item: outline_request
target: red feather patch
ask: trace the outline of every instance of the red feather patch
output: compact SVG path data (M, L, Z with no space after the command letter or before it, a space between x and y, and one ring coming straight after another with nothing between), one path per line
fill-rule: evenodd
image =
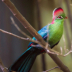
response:
M59 7L59 8L54 9L53 14L53 16L56 16L60 14L60 13L64 13L63 9Z
M65 12L63 10L60 6L59 8L55 8L53 12L53 19L51 23L52 24L54 24L54 21L56 17Z

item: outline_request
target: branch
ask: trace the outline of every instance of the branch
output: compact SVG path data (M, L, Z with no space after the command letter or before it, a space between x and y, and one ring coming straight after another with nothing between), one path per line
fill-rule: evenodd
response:
M14 17L10 17L11 20L13 25L17 28L17 30L25 36L30 39L33 39L25 33L18 27L13 18Z
M39 42L31 39L22 37L12 33L4 30L0 29L1 32L11 35L20 39L30 41L34 42L39 44Z
M37 40L35 41L35 40L32 40L32 38L22 31L17 25L12 17L11 17L12 24L17 28L18 31L21 32L23 35L26 36L27 38L24 38L9 32L5 31L1 29L1 31L3 31L5 33L9 34L9 35L12 35L18 38L23 39L23 40L28 40L28 41L31 41L40 44L40 45L31 45L35 47L42 47L47 49L48 48L49 50L47 50L48 53L60 55L62 56L63 55L58 52L57 51L53 50L48 47L48 43L46 43L46 47L43 46L43 45L38 42ZM47 38L47 42L49 37L49 34ZM47 29L49 29L49 23ZM41 46L40 46L41 45Z
M61 56L63 55L58 52L49 48L47 43L46 42L46 47L45 47L41 44L40 43L40 42L36 40L36 41L32 39L22 37L12 33L4 30L0 29L1 32L11 35L20 39L29 41L40 44L38 45L33 45L31 46L38 47L42 47L48 52L46 53L56 54L57 55L61 55ZM48 48L49 49L47 49L47 48ZM45 49L45 48L46 48L46 49Z
M46 47L44 48L44 46L42 44L40 44L40 42L36 40L36 41L30 38L25 38L12 33L13 33L0 29L1 32L14 36L13 36L23 40L27 40L27 41L30 41L39 44L39 45L32 45L33 47L43 47L47 53L56 54L56 55L64 56L64 57L66 56L72 52L72 46L71 46L71 50L67 52L67 49L66 48L64 48L65 49L65 54L63 55L63 50L62 50L62 47L60 47L61 53L58 52L52 49L51 49L48 47L48 44L46 43ZM64 47L66 47L64 46ZM71 45L72 45L72 44ZM46 48L46 49L45 48Z
M16 8L13 3L9 0L2 0L9 8L13 14L21 23L30 33L30 34L36 38L39 42L45 46L46 44L46 43L42 38L37 32L29 23L20 13Z
M48 72L57 68L60 68L58 66L53 68L52 68L48 70L42 72Z
M40 0L36 0L35 2L36 6L37 18L37 20L38 24L37 22L38 30L40 30L42 26L41 19L41 17L40 13L41 15L40 10ZM46 69L45 59L45 55L43 53L41 57L42 59L41 58L42 62L42 70L45 71Z
M37 32L28 22L19 12L14 5L10 0L2 0L9 8L13 14L22 24L32 35L33 36L44 46L45 49L47 43L42 39L42 38ZM70 72L70 71L60 60L57 56L58 55L53 54L55 55L48 53L49 55L55 62L60 68L63 72Z
M1 58L0 61L0 67L3 72L8 72L8 71L2 62Z
M45 47L41 44L36 40L37 41L33 40L32 39L32 38L22 31L17 25L12 17L10 17L13 25L17 28L17 30L25 36L28 38L24 38L14 34L3 30L1 28L1 32L2 30L3 32L8 34L11 35L15 36L16 37L21 39L26 40L40 44L41 45L33 45L31 46L38 47L43 47L43 48ZM48 48L50 49L46 51L48 51L48 53L60 55L62 56L63 55L58 52L49 48L48 45L48 43L46 43L46 48L45 46L46 50ZM49 28L49 23L47 28L48 30ZM47 41L48 41L49 36L48 34Z

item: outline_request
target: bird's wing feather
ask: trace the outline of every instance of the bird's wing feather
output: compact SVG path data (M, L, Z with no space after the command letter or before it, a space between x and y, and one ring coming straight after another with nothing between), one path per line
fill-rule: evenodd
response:
M48 32L47 27L49 25L47 25L40 30L38 32L42 37L45 41L48 35L49 30ZM28 49L31 45L35 44L33 45L36 45L36 43L30 42L28 46ZM35 36L34 38L33 36L33 40L36 40Z

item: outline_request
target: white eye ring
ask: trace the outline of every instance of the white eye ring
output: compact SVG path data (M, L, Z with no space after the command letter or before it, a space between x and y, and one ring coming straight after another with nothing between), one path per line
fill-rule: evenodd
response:
M58 16L57 19L61 19L64 17L60 16L60 18Z
M63 18L62 15L61 18Z

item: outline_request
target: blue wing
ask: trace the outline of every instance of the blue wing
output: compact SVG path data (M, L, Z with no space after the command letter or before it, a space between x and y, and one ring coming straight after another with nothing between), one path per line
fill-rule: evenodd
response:
M49 30L47 29L48 25L46 25L46 26L39 30L38 33L41 35L44 40L46 40L48 36ZM32 44L36 45L36 43L30 42L28 46L28 49ZM37 40L35 39L37 38L33 37L34 40Z
M49 30L48 29L48 25L47 25L40 30L38 32L42 37L46 42L48 36ZM36 45L36 43L30 42L28 46L28 49L32 44ZM52 48L60 42L58 41L57 43L49 47L51 47ZM35 39L37 38L33 37L34 40L37 40ZM50 24L49 23L49 25L50 25Z

